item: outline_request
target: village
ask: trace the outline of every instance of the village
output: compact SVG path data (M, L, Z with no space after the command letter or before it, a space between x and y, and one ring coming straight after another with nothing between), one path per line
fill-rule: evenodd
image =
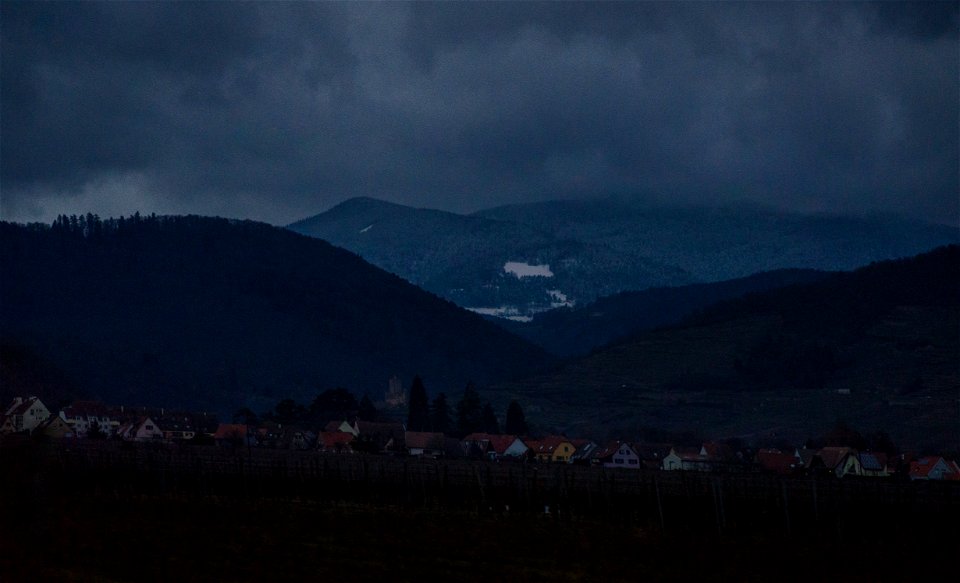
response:
M220 557L223 548L273 564L304 565L303 579L311 580L314 562L331 557L348 569L395 568L391 544L424 554L424 561L452 559L504 569L485 545L465 555L463 540L504 540L528 561L541 557L549 581L565 556L583 556L591 549L613 547L628 560L639 552L650 553L644 563L658 569L664 552L677 556L663 562L674 567L691 548L711 548L710 566L727 557L728 549L742 545L767 562L750 564L777 577L781 549L798 546L830 565L844 565L841 554L886 544L918 556L927 551L946 557L952 538L940 535L942 525L955 523L960 503L957 464L944 456L896 454L842 446L749 449L724 441L709 441L697 447L617 440L602 443L559 435L520 435L479 432L459 436L436 432L406 430L409 422L336 418L318 427L280 423L271 419L225 423L210 414L76 401L52 413L39 398L17 398L5 409L0 443L2 521L12 553L34 570L70 568L92 556L95 568L116 570L115 580L137 580L140 564L160 573L171 557L195 556L207 579L247 580L220 562L208 560L211 541ZM133 558L130 565L98 562L118 549ZM625 567L624 581L637 574Z
M955 461L939 455L894 454L839 446L750 449L719 441L705 442L699 447L614 440L604 443L558 435L531 436L474 432L459 438L440 432L410 431L399 421L367 421L356 418L331 420L322 427L310 428L263 419L255 424L219 422L213 414L140 407L110 406L97 401L76 401L54 414L35 396L15 398L3 411L0 442L26 438L37 440L106 440L135 444L153 444L213 446L225 451L315 451L322 454L408 456L413 458L487 460L494 463L557 464L602 467L607 469L739 473L757 472L785 476L863 477L909 480L941 480L960 481L960 467Z

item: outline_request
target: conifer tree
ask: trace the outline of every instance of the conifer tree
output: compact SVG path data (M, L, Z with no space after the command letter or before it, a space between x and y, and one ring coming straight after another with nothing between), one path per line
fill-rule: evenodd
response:
M482 426L482 407L480 398L472 382L467 385L462 398L457 405L457 432L461 437L481 430Z
M430 423L430 416L429 403L425 387L420 376L415 376L411 386L407 427L407 431L426 431Z
M509 405L506 413L505 426L505 433L512 435L525 435L530 433L526 422L524 413L519 403L514 399Z
M483 406L481 417L481 425L484 432L492 434L500 434L500 427L494 411L489 402Z
M435 398L432 403L431 410L431 427L432 431L446 434L450 432L452 428L452 423L450 410L445 393L441 392Z
M366 394L364 394L359 404L358 415L359 419L365 421L375 421L379 418L379 413L370 397Z
M282 424L294 424L302 421L307 411L303 405L290 398L287 398L282 400L276 405L272 414L273 420Z

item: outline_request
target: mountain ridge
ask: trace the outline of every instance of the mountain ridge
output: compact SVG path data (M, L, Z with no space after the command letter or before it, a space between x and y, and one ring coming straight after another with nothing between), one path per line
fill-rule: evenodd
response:
M634 202L621 196L508 205L465 214L408 207L371 198L350 199L321 214L291 224L289 228L306 235L322 238L358 253L367 260L463 307L525 319L553 308L583 304L624 291L720 281L746 277L758 272L792 268L827 270L852 269L873 261L914 255L940 245L960 242L960 230L885 216L862 217L789 213L756 205L726 205L711 207ZM530 276L518 275L508 263L531 266Z

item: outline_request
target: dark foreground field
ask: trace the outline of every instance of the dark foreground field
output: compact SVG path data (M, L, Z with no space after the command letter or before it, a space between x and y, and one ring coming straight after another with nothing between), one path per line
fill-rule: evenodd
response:
M527 467L496 467L486 475L487 464L452 465L433 482L422 479L424 468L447 466L392 460L336 460L307 453L256 466L216 452L182 454L119 450L70 452L32 447L0 449L3 472L0 494L0 581L639 581L711 580L728 581L907 581L948 574L957 549L957 489L922 488L908 495L899 489L883 490L865 482L846 487L820 482L816 508L798 494L811 483L753 480L750 484L777 484L768 502L731 476L653 482L655 498L647 497L640 478L617 482L626 472L586 472L533 477ZM534 489L505 488L500 476L526 476ZM591 503L571 504L566 497L591 498ZM550 514L543 513L543 501L553 502ZM454 476L474 476L470 485ZM900 500L881 501L893 491Z

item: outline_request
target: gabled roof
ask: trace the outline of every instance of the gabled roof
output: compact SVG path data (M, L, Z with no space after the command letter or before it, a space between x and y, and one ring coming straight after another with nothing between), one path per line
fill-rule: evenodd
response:
M8 408L6 414L7 416L18 415L22 415L29 411L33 405L39 402L38 397L32 396L19 401L15 399Z
M155 428L159 429L159 425L149 417L145 416L139 416L136 420L123 424L118 430L118 434L124 435L125 434L136 433L149 421L153 424Z
M137 425L137 429L138 431L145 426L148 422L152 424L155 431L162 432L162 430L155 420L150 417L145 416L141 419L140 419Z
M619 450L621 442L617 440L608 443L601 447L597 448L592 457L600 460L611 457Z
M817 454L823 462L825 467L828 469L835 469L848 455L856 455L856 450L848 447L824 447Z
M699 454L707 458L712 461L729 461L734 459L735 455L733 449L727 444L716 442L705 442L702 446Z
M960 475L960 469L955 462L948 461L940 456L926 456L910 463L910 469L909 474L911 478L927 478L932 471L938 466L942 467L947 474L953 474ZM952 476L947 479L958 479Z
M519 438L513 435L503 435L478 432L470 434L463 438L462 442L473 444L481 448L484 452L492 450L498 455L503 455ZM519 441L526 446L530 447L521 440Z
M341 427L345 421L340 421L334 420L328 422L324 427L322 431L325 432L339 432Z
M528 447L528 451L534 453L538 452L541 446L541 442L538 440L534 440L528 438L524 440L525 445Z
M948 467L948 473L943 477L948 480L960 481L960 466L954 461L944 460Z
M551 435L535 442L537 445L536 450L528 441L528 446L538 454L552 454L562 443L573 443L569 439L563 436Z
M571 439L567 441L569 441L575 448L577 450L586 446L595 443L588 439Z
M885 454L872 452L861 452L859 455L860 464L864 470L873 471L885 471L887 464L887 459Z
M56 426L72 431L69 425L62 419L58 416L52 415L46 419L38 424L35 431L42 431L51 427Z
M574 443L576 450L570 458L579 461L583 461L593 459L594 456L599 447L595 442L587 440L576 440L579 442L583 442L579 445Z
M800 462L805 468L809 468L814 459L817 457L817 450L804 447L804 448L796 450L796 456L800 458Z
M526 446L517 436L511 435L492 435L490 441L490 447L499 455L503 455L514 443L518 441L526 447Z

